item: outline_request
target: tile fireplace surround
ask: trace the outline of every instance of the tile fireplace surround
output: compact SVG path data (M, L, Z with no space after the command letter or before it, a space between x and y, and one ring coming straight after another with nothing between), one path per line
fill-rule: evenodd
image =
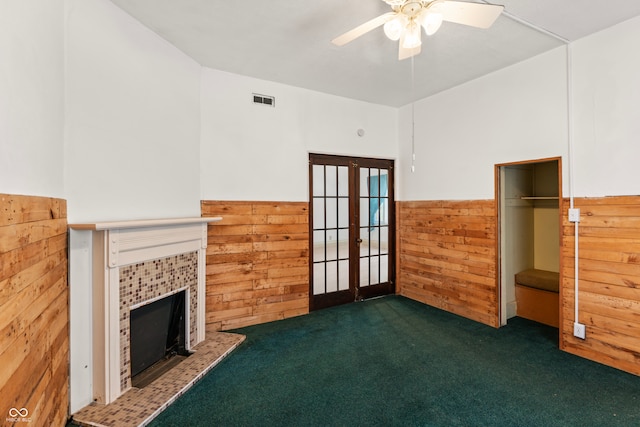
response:
M89 400L99 404L111 404L131 388L129 311L181 291L186 291L185 318L185 340L189 351L205 340L205 278L207 231L207 223L222 220L217 218L186 218L140 221L124 221L69 225L77 238L83 239L86 244L84 260L91 265L75 268L91 272L84 276L90 281L91 313L91 326L86 334L91 336L91 363L86 364L91 372L80 373L91 380L90 390L82 390L83 407L90 392ZM71 387L74 387L74 374L72 369ZM72 286L79 286L72 281Z

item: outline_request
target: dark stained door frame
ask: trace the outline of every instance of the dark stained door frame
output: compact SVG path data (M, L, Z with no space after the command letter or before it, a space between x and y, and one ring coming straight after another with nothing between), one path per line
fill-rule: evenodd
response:
M310 249L310 310L314 310L388 294L395 292L395 206L394 197L393 160L310 154L309 167L309 193L310 207L309 211ZM340 244L336 243L336 254L329 255L327 240L330 233L338 240L347 234L348 250L340 249ZM334 275L338 283L328 288L327 265L338 270ZM322 224L314 224L314 210L324 209ZM327 188L327 171L335 176L335 188ZM314 165L317 173L322 167L322 184L314 183ZM348 179L348 192L339 188L340 180ZM348 206L348 223L338 215ZM327 218L334 215L334 207L336 216L329 228ZM323 189L321 194L314 194L314 187ZM387 222L381 222L383 207ZM348 277L343 271L348 264ZM319 273L315 278L314 271ZM348 283L342 283L348 278Z

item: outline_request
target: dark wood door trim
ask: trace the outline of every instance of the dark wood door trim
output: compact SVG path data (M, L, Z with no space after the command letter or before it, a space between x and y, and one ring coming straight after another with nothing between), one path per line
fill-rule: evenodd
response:
M393 160L339 156L320 154L310 154L309 161L309 193L310 207L309 211L310 259L309 273L310 277L309 297L310 301L310 310L315 310L367 298L388 294L395 292L395 216ZM314 220L313 165L348 166L349 170L349 265L349 289L314 296ZM388 202L388 232L387 281L383 283L359 287L360 257L360 249L357 241L360 237L360 168L376 168L388 170L387 180ZM379 257L378 262L383 258Z

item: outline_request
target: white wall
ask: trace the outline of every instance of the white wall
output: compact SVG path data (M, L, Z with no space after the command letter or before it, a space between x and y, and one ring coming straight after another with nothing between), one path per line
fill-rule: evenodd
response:
M567 103L566 48L562 47L552 51L420 101L415 104L415 119L416 172L411 174L411 105L401 108L399 127L400 161L397 175L400 179L398 200L490 199L494 197L494 164L559 156L563 157L563 196L569 196L569 176ZM640 50L637 42L640 38L640 16L571 44L574 190L575 197L593 197L611 195L640 195L640 168L636 165L640 155L640 119Z
M65 184L70 222L200 216L199 159L200 65L106 0L66 0L66 110Z
M64 181L70 223L91 221L200 216L199 152L200 148L200 66L107 0L65 0L65 62L65 166ZM70 235L70 353L71 413L77 411L92 401L91 315L91 269L92 243L89 233L72 231Z
M640 33L640 16L575 42L572 46L573 55L575 155L575 196L640 195L640 169L637 164L640 157L640 77L640 51L639 47Z
M563 47L417 102L415 106L415 172L411 173L411 105L400 109L399 139L400 159L397 175L400 180L398 200L444 200L491 199L495 197L494 164L567 155L566 100L566 58Z
M249 200L308 201L308 156L309 152L397 159L397 109L324 94L294 87L204 68L202 76L202 145L201 150L202 198L206 200ZM252 92L276 97L275 107L252 104ZM357 135L358 128L366 130L363 138Z
M64 127L63 100L64 67L63 58L63 0L1 0L0 5L0 193L6 193L53 197L63 197L63 131Z

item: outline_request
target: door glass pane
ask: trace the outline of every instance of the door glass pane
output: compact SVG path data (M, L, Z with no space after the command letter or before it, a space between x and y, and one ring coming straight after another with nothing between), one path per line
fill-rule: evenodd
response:
M389 221L389 200L388 177L388 170L380 170L379 183L380 189L380 193L379 210L377 215L378 219L378 223L384 225L388 225Z
M369 202L369 198L364 198L364 197L360 199L360 226L367 226L369 225L370 215Z
M329 197L333 197L337 196L337 166L325 166L326 170L326 195Z
M381 226L383 227L379 227L380 237L379 236L380 252L382 254L388 254L389 242L389 227L387 226Z
M328 229L326 232L326 240L325 244L326 248L326 260L337 260L337 230Z
M314 243L313 244L313 262L321 261L325 261L325 243L324 230L314 231L313 234Z
M360 251L359 251L361 256L365 256L369 255L370 233L371 231L369 227L365 227L360 229L360 237L359 237L362 241L360 245Z
M384 255L380 257L380 277L379 282L381 283L385 283L389 281L389 259L388 255Z
M349 229L339 229L338 232L338 259L344 259L349 257Z
M313 165L313 196L324 196L324 165Z
M349 169L347 166L338 166L338 196L343 197L348 197L349 193L348 177Z
M369 188L369 173L370 169L368 168L360 168L360 176L359 180L360 190L360 197L369 197L370 193Z
M324 214L325 216L324 205L324 198L313 198L313 226L314 230L322 229L325 227Z
M380 182L379 178L380 170L378 169L370 169L369 173L368 186L368 193L370 197L374 197L376 198L380 196Z
M336 198L326 198L326 223L325 228L337 228L337 223L338 207Z
M338 198L338 209L339 213L338 220L338 226L341 228L349 228L349 202L348 198Z
M338 276L337 273L337 265L338 265L336 261L326 262L326 292L333 292L337 291Z
M380 283L380 274L379 270L380 264L380 257L378 256L374 256L370 257L370 284L372 285Z
M360 287L365 287L369 285L370 276L369 271L369 257L361 257L359 261L360 267L359 271L360 273L359 283Z
M342 291L343 290L349 290L349 263L348 259L344 260L338 262L339 274L339 284L338 289Z
M313 289L314 295L317 295L325 293L325 263L318 263L314 265Z
M369 234L369 254L371 255L375 255L379 254L379 227L374 227L370 229Z

